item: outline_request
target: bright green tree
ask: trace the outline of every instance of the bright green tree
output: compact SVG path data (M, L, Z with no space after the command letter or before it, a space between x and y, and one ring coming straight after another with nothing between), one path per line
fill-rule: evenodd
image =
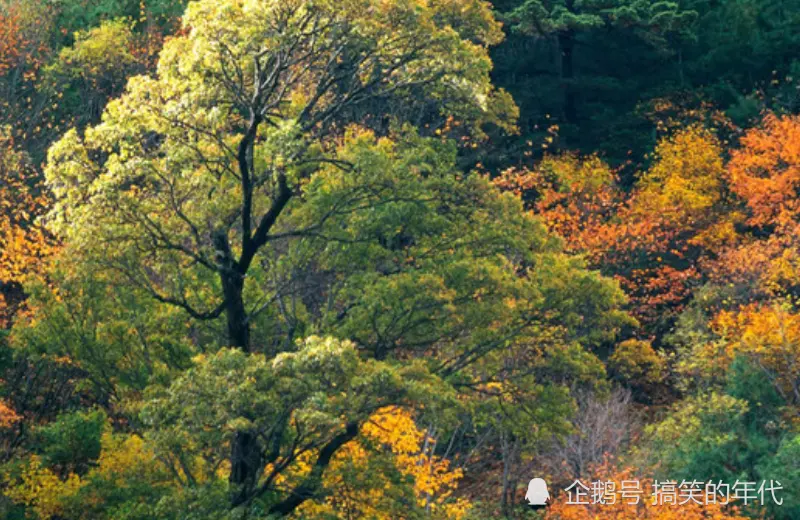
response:
M147 312L182 309L190 327L205 330L191 338L196 349L225 352L241 366L206 379L202 371L216 369L198 357L196 369L173 384L145 409L146 424L179 467L183 449L195 450L192 455L211 458L229 479L230 507L264 509L284 516L320 493L320 478L337 450L358 435L360 424L379 406L416 405L434 416L437 398L517 373L526 396L543 393L532 378L547 378L546 359L556 357L552 394L562 396L574 371L586 370L584 356L550 356L547 349L554 344L576 353L612 335L622 320L620 289L560 252L560 246L511 194L502 194L479 174L464 175L456 169L457 149L447 134L481 136L485 122L511 128L509 99L490 85L487 47L502 36L486 3L475 0L437 2L353 0L268 2L248 0L241 2L194 2L185 13L186 35L170 40L161 54L157 76L132 78L124 95L110 104L100 125L66 134L50 151L47 179L58 200L49 220L74 261L67 277L100 280L115 292L156 302ZM354 360L355 346L331 356L329 366L314 366L322 351L297 349L297 341L315 332L353 340L362 359ZM277 379L296 382L297 401L263 400L249 392L272 392ZM297 356L308 357L309 366L280 376L270 372ZM298 446L311 458L309 474L292 474ZM183 467L179 469L193 503L207 499ZM112 339L115 352L126 352L124 337L111 328L96 345ZM402 389L417 379L446 390L424 392ZM147 364L145 341L141 356L119 358ZM267 371L262 375L246 375L251 364ZM548 329L558 341L537 341ZM560 424L556 413L534 415ZM41 323L53 323L46 312L40 313ZM74 343L73 353L91 352Z

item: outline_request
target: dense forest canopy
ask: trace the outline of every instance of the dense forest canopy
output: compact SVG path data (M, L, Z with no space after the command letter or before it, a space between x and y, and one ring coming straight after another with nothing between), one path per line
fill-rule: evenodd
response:
M0 0L0 516L9 520L355 518L727 519L800 518L800 4L787 0L496 0ZM632 505L617 491L634 480L648 490L666 481L770 484L765 493L666 505L648 496ZM525 504L528 482L536 476L550 483L549 505L534 511ZM571 504L568 489L579 481L604 483L587 505Z

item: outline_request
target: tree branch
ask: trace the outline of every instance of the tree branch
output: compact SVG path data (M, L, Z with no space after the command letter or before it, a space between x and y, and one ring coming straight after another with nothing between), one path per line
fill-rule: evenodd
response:
M349 422L346 427L345 431L337 435L326 444L320 451L309 476L291 492L288 497L269 508L269 515L288 516L307 500L313 496L318 487L321 477L338 449L356 437L359 431L359 422Z

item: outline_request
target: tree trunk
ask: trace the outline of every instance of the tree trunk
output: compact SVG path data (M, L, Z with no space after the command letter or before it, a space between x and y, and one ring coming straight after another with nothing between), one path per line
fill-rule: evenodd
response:
M227 233L219 232L214 238L221 283L225 301L225 313L227 324L229 346L238 348L246 352L251 351L249 322L243 295L245 277L233 256L230 248ZM245 431L237 431L231 445L231 470L229 481L232 490L231 501L232 506L236 507L248 501L257 485L261 467L263 452L255 434Z
M505 518L509 518L511 513L512 504L509 503L509 491L508 493L511 477L511 442L508 438L505 433L501 433L501 452L503 465L501 497L501 510L502 514Z
M249 432L240 431L235 434L231 449L231 471L229 479L233 492L231 501L233 508L241 505L249 500L257 484L262 462L262 450L255 435Z
M239 348L246 352L250 352L250 334L248 318L243 298L244 277L236 271L224 274L221 277L226 306L226 314L228 334L228 339L230 346Z
M577 113L575 95L573 82L574 78L574 30L566 30L559 33L558 38L561 60L561 72L562 86L564 94L564 104L563 108L565 120L571 124L577 123Z
M233 493L230 501L235 508L247 501L258 483L258 478L261 468L262 450L255 435L246 431L239 431L235 434L231 447L231 471L229 479ZM222 283L226 301L226 314L228 333L228 339L230 346L239 348L246 352L250 352L250 330L243 298L244 277L234 271L222 275Z

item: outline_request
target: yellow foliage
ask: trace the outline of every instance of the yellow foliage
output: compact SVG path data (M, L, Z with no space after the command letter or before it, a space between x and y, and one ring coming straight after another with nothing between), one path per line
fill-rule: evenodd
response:
M36 513L41 520L47 520L62 513L65 499L75 495L82 486L82 480L72 472L64 481L49 469L42 466L40 458L36 455L32 455L28 463L23 470L19 481L5 490L6 495L15 502L27 505Z
M395 456L396 463L401 472L414 478L416 495L420 506L430 505L434 509L448 498L457 487L458 480L463 476L461 468L451 470L449 460L432 455L435 442L426 433L418 429L411 416L407 411L395 408L391 408L374 415L363 429L365 435L389 447Z
M635 385L648 384L654 384L659 382L664 378L665 362L652 347L649 342L633 339L622 342L618 345L609 359L609 365L613 369L627 381Z
M39 270L43 259L52 253L54 245L35 219L47 209L49 201L35 181L30 161L26 154L17 151L14 143L10 136L10 130L0 127L0 290L6 285L21 285L27 276ZM0 291L0 328L6 326L14 309Z
M723 375L737 356L746 356L765 372L778 392L790 402L795 401L800 393L800 320L800 314L792 312L778 305L762 305L752 304L733 311L721 311L711 323L714 332L720 336L720 340L697 347L692 358L684 363L681 368L684 372L704 374L706 376Z
M710 131L696 124L680 131L673 136L660 142L656 149L657 160L641 180L640 189L633 201L634 213L643 212L652 217L661 216L685 224L691 224L694 220L702 218L707 211L720 201L725 172L722 159L722 151L719 141Z
M81 497L82 503L102 506L104 490L125 488L132 480L147 482L153 486L162 486L171 485L163 465L157 460L153 451L147 446L142 438L136 435L115 435L106 431L101 438L102 450L95 466L82 478L72 472L63 480L51 470L43 466L39 456L32 455L18 477L13 479L8 473L5 478L7 484L6 495L14 502L28 506L43 520L64 515L67 500L76 496L78 492L86 493Z
M359 518L390 519L403 518L385 507L386 500L397 499L387 495L398 490L397 486L383 475L374 473L367 476L370 480L366 487L357 488L342 474L349 468L349 474L364 475L370 471L368 458L372 455L366 446L372 444L382 447L391 454L391 459L397 471L403 476L412 480L414 494L419 506L427 508L435 518L464 519L471 505L467 500L452 497L462 476L461 468L450 468L450 461L433 454L435 440L418 428L409 412L403 409L391 407L374 414L362 428L363 441L351 443L342 448L333 461L326 475L324 485L332 493L324 503L306 502L298 514L303 518L325 517L331 515Z
M143 439L137 435L123 436L116 436L109 432L105 432L101 438L102 449L101 454L97 462L97 467L92 470L90 474L101 477L108 482L113 482L117 485L121 486L125 477L134 472L139 472L145 474L152 472L152 463L155 459L155 455L151 449L146 446Z

